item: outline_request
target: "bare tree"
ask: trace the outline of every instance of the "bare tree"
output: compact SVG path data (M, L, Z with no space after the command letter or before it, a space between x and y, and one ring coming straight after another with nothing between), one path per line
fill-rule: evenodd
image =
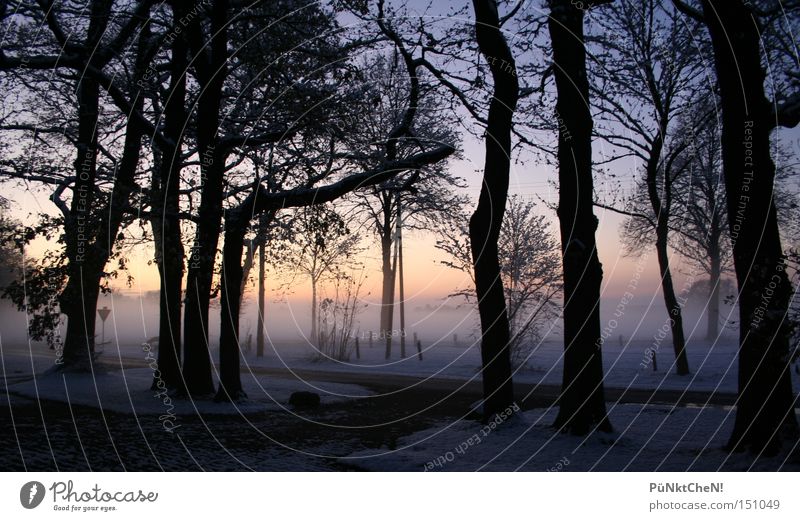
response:
M543 215L536 214L536 203L513 195L509 197L498 243L502 280L506 296L511 335L510 354L512 364L517 367L527 362L532 348L539 338L540 329L556 315L557 304L555 300L561 288L561 273L558 246ZM458 290L453 296L461 296L471 300L475 298L474 274L465 215L456 212L440 227L436 248L447 254L448 258L440 263L469 275L474 286Z
M363 267L358 273L350 272L341 269L334 275L329 288L319 306L315 360L349 361L352 343L356 341L355 320L362 307L359 296L364 280Z
M364 189L387 181L406 172L411 172L410 179L415 179L422 175L422 169L442 161L456 151L452 143L431 143L417 140L417 151L404 157L399 154L399 145L403 140L411 137L421 94L416 74L419 65L404 54L403 61L408 76L409 88L402 115L395 126L381 140L381 154L371 159L369 168L358 168L362 156L347 147L337 130L337 97L328 95L318 111L313 113L302 112L302 122L292 121L292 140L284 138L279 144L285 153L302 159L310 145L322 151L327 143L328 153L311 154L312 158L321 157L320 161L299 165L301 176L289 185L265 187L260 179L248 186L249 195L238 203L225 210L225 238L221 290L224 294L220 340L220 389L216 397L223 399L233 399L241 393L241 384L239 380L238 321L242 271L241 266L244 236L252 220L263 213L287 208L317 205L337 199L358 189ZM335 93L336 87L351 88L347 78L354 79L349 70L343 74L331 73L319 76L335 83L329 89ZM321 55L337 64L344 63L341 56L341 47ZM301 98L300 107L306 107L308 96ZM323 186L319 185L332 179L339 179ZM345 51L353 49L353 45L345 45Z
M240 204L226 211L226 225L221 286L222 299L220 341L220 387L216 397L220 400L235 400L243 395L239 371L239 306L241 301L239 293L242 287L242 257L244 250L244 236L252 219L264 213L291 208L319 205L338 199L351 192L384 182L393 176L411 170L418 170L444 159L456 150L453 146L444 144L401 160L385 161L377 168L346 175L337 181L321 186L313 186L320 178L312 175L313 184L271 193L259 183Z
M327 278L335 278L346 265L354 262L354 256L358 253L361 237L351 232L342 216L327 205L302 207L295 210L289 232L282 242L284 246L278 260L284 270L289 272L293 281L298 275L311 283L311 326L309 340L314 344L318 343L319 338L317 313L319 308L318 295L319 285Z
M774 200L775 165L770 152L770 132L778 126L794 127L800 120L800 91L796 77L786 82L780 99L768 100L765 87L766 74L763 66L761 50L762 33L769 31L762 24L770 18L783 20L782 5L771 2L755 5L738 0L701 0L702 11L677 0L676 4L687 15L704 23L710 32L722 111L722 157L734 264L739 292L738 298L740 323L739 390L734 428L728 445L733 450L748 449L757 455L774 454L784 442L794 448L799 434L789 367L789 323L786 318L793 292L787 273ZM779 82L782 72L793 78L797 66L776 68L774 81Z
M398 177L367 191L359 191L350 198L365 221L368 230L376 234L381 250L382 292L379 332L386 342L386 357L391 357L392 335L397 267L392 254L400 229L423 230L428 229L445 215L464 205L463 199L454 193L453 189L464 186L463 181L448 170L446 163L433 165L425 175L409 174ZM345 139L350 143L350 147L362 156L361 165L368 167L381 154L382 138L391 132L400 122L404 109L401 103L410 93L404 66L396 54L391 58L380 56L365 64L365 83L369 91L363 96L362 106L353 106L353 117ZM419 78L422 95L418 103L417 114L411 136L397 141L397 157L404 157L417 151L420 143L457 142L457 138L452 129L456 124L441 95ZM402 225L398 219L402 199ZM385 25L389 34L395 34Z
M713 112L707 104L687 116L676 132L688 137L689 145L684 152L688 168L685 174L678 177L673 185L678 208L676 221L677 231L674 235L673 247L698 270L708 275L707 320L706 339L712 341L719 336L720 310L720 293L723 274L732 268L731 248L728 234L727 205L722 172L719 124L716 118L710 116Z
M559 194L558 213L560 225L564 287L564 368L562 390L555 426L563 431L580 435L587 433L594 427L608 432L612 428L606 414L601 347L602 343L599 312L602 269L597 253L595 235L597 220L593 213L592 126L584 37L584 11L569 0L551 0L548 24L552 43L553 65L557 92L556 117L559 123L558 159L559 179Z
M597 101L596 132L614 147L613 157L631 157L641 162L643 191L636 192L644 196L653 219L647 223L653 227L663 295L672 334L676 372L680 375L689 374L681 307L675 292L669 255L669 237L674 194L672 185L682 170L676 160L687 145L680 134L672 134L680 112L693 109L690 104L702 72L694 30L667 0L620 0L598 12L599 44L596 67L592 67L593 95ZM633 220L642 212L632 212Z
M483 178L478 204L469 222L470 246L474 265L476 293L481 324L481 346L483 389L483 413L486 418L492 417L514 404L510 351L510 328L501 276L498 244L508 193L513 117L519 95L519 88L514 57L502 32L497 2L493 0L473 0L475 15L475 33L480 52L490 65L493 82L493 91L487 119L485 145L486 151Z

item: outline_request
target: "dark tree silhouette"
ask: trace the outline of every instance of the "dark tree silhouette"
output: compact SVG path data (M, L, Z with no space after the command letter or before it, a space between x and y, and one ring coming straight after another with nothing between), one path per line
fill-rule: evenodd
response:
M184 15L183 3L179 0L171 3L172 13L172 39L169 62L169 84L164 97L163 110L163 132L167 143L161 147L156 146L154 152L156 158L151 185L151 225L153 232L155 258L159 273L159 322L158 367L165 387L186 392L181 371L181 331L182 285L184 270L184 249L181 233L179 190L183 163L181 154L183 137L188 121L188 115L185 108L187 73L187 45L181 29L181 21Z
M612 426L606 415L601 348L602 343L599 312L602 269L597 253L595 234L598 223L593 211L592 146L592 119L590 110L584 35L584 11L569 0L551 0L548 22L552 45L554 72L558 97L555 115L559 122L558 160L559 174L559 194L558 213L560 225L564 282L564 368L562 389L555 426L563 431L580 435L588 433L595 425L599 430L610 431Z
M713 342L719 335L722 274L731 270L731 252L728 234L727 207L722 170L718 118L712 117L711 104L707 102L691 112L680 125L677 132L688 137L689 145L684 152L688 172L678 177L673 185L679 209L676 221L677 232L672 246L696 268L708 275L707 325L706 339Z
M501 272L507 304L511 336L510 355L512 364L516 369L527 362L534 347L541 338L540 331L548 322L556 318L560 311L560 303L555 300L561 288L561 278L560 253L556 237L552 234L544 215L538 214L535 202L511 194L508 200L498 244ZM474 268L469 244L468 219L463 211L451 213L437 232L436 248L447 254L448 259L440 261L443 265L469 274L472 287L459 289L451 295L465 298L471 302L475 297Z
M214 268L223 210L223 182L226 162L229 150L220 141L220 111L223 105L223 87L228 71L228 52L229 8L227 0L213 0L210 9L208 35L203 32L202 18L195 16L189 25L187 37L192 56L191 61L201 91L197 100L197 124L196 135L197 153L200 158L201 197L198 212L197 232L188 263L183 334L184 347L183 374L187 392L193 395L209 394L214 391L208 337L208 320ZM193 2L195 10L200 7L200 2Z
M494 89L487 119L485 143L486 151L482 186L477 207L469 222L470 241L475 273L476 294L481 325L481 346L483 389L483 415L488 418L506 409L514 403L510 353L510 329L499 261L498 244L508 193L513 116L519 96L519 86L514 58L501 30L497 2L493 0L473 0L476 37L480 51L490 65Z
M592 66L593 96L597 99L596 132L613 146L612 157L630 157L641 162L642 190L635 193L647 208L632 214L645 213L653 217L645 222L652 226L663 296L672 335L676 373L683 376L689 373L681 306L676 295L670 263L669 245L675 194L672 185L681 172L681 163L675 161L686 146L683 136L675 132L675 121L681 112L686 110L698 86L702 71L699 49L705 42L695 36L692 25L666 0L619 0L601 11L597 17L600 34L596 38L601 46Z
M233 167L227 160L234 156L233 166L245 160L248 150L277 144L292 137L309 121L325 122L325 108L339 101L329 83L338 77L338 61L348 52L336 42L336 24L332 14L321 7L294 0L285 4L257 3L242 13L225 0L196 3L198 15L192 16L186 32L191 54L190 66L198 85L194 134L200 170L199 182L200 200L196 219L197 227L187 272L186 305L184 315L184 349L183 372L190 394L207 394L213 392L208 332L209 306L215 289L213 285L223 213L228 200L251 189L252 180L241 186L228 174ZM297 30L301 25L318 36L310 40L306 32ZM269 18L275 21L261 28L260 22ZM292 53L297 47L304 47L308 53Z
M462 180L448 171L447 163L434 165L423 177L413 173L397 177L382 185L355 194L353 198L368 230L376 234L381 250L381 265L382 283L379 333L386 343L386 358L391 356L394 307L398 267L393 260L392 250L398 237L398 210L402 200L402 227L406 229L427 229L444 215L463 205L464 200L453 193L453 188L462 186ZM403 105L409 94L409 82L402 63L381 56L370 61L366 70L369 92L360 106L351 104L354 115L352 127L345 138L351 147L364 156L363 166L368 167L379 152L383 139L401 120L405 112ZM457 124L442 107L446 101L424 82L422 88L428 92L419 102L414 126L411 130L413 137L397 141L398 157L404 157L417 150L419 141L431 143L440 142L456 143L458 139L452 129ZM395 32L386 26L386 30L397 38L398 46L402 44Z
M702 14L678 1L683 11L704 20L711 37L722 111L722 157L735 271L739 292L740 341L737 408L734 428L728 445L731 450L749 449L756 454L773 454L785 442L795 447L799 432L789 368L789 324L786 319L793 289L787 275L773 195L775 168L770 149L770 132L777 126L795 126L798 122L797 94L780 104L770 103L765 92L765 72L762 64L760 44L762 29L756 12L750 3L739 0L702 0Z
M98 180L99 135L102 131L101 104L101 87L130 114L139 114L143 103L139 81L150 58L149 32L146 27L151 1L140 1L125 13L114 13L111 0L94 0L87 8L84 34L80 37L68 37L60 17L63 10L44 2L40 15L49 30L52 43L37 55L12 57L0 52L0 69L40 70L63 69L71 72L66 75L72 82L77 115L77 132L73 142L75 153L72 178L61 182L51 198L62 213L66 284L58 297L59 309L68 318L61 360L67 368L86 368L93 357L96 308L106 264L111 257L127 209L130 196L136 187L134 180L140 155L142 137L153 128L144 124L141 118L130 117L125 128L125 140L110 194L101 196ZM136 58L130 68L134 71L130 78L129 93L112 84L103 72L133 38L138 29ZM68 186L73 197L68 204L60 198ZM61 50L60 54L46 54L54 50Z

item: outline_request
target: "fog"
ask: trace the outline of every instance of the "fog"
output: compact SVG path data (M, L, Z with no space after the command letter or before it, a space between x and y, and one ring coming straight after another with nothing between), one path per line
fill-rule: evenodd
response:
M442 299L416 299L406 303L406 329L410 346L415 334L425 348L438 343L450 345L455 341L465 346L476 340L479 332L479 322L474 309L470 304L456 298ZM664 342L670 339L668 319L660 294L646 296L637 295L635 301L623 304L622 297L612 296L603 298L601 302L601 325L606 342L617 342L631 339L643 341L659 338ZM135 345L154 340L158 333L158 301L154 292L141 295L112 294L101 297L98 308L108 307L111 311L105 324L105 340L123 345ZM310 330L310 302L300 298L291 298L281 301L267 300L265 315L265 331L268 341L277 348L306 343ZM7 346L28 343L26 314L16 310L5 300L0 305L0 342ZM703 302L689 301L684 307L684 329L688 342L704 340L706 332L706 319ZM353 327L364 346L368 341L370 332L378 332L379 307L371 303L362 303ZM254 346L257 326L257 305L253 299L244 301L240 325L242 347L249 342ZM722 303L720 313L721 337L726 341L736 339L736 309ZM557 318L541 327L540 333L546 341L560 341L561 330L560 319ZM219 301L211 307L210 336L212 348L217 345L219 332ZM103 332L102 323L98 317L96 333L98 343L102 341ZM396 306L393 328L399 332L399 311Z

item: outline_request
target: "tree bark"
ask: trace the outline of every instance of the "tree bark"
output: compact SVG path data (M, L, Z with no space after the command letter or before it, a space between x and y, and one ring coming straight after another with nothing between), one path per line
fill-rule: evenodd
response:
M719 248L720 241L718 237L713 244L710 256L709 285L709 295L706 338L710 341L714 341L718 338L719 330L720 302L721 266L721 258ZM712 224L712 234L713 232L713 222Z
M559 198L558 211L561 238L564 285L564 368L562 389L555 426L563 431L579 435L587 434L596 424L603 432L611 430L605 406L601 347L602 343L599 312L602 269L597 253L595 235L597 220L593 212L593 189L591 147L592 130L583 28L584 12L568 0L551 0L548 24L552 43L555 79L558 97L556 111L559 122L558 158L559 162Z
M657 177L667 126L664 120L659 133L654 139L646 169L646 183L648 195L653 211L656 217L656 246L663 297L667 311L676 363L676 371L678 375L689 375L688 361L685 348L685 339L683 327L681 306L676 296L671 271L668 251L669 229L669 223L672 207L672 191L671 174L669 166L665 166L663 170L664 196L663 201L659 194L657 183Z
M228 212L224 241L221 283L221 322L219 356L219 388L214 400L221 401L235 401L246 397L241 385L240 372L239 326L242 278L243 280L242 257L244 246L244 237L247 227L247 221L242 218L237 208Z
M153 211L156 215L151 224L154 230L154 238L161 244L156 244L156 256L160 281L159 304L159 334L158 367L165 386L169 389L177 389L182 393L186 392L180 368L182 285L184 270L184 250L181 233L179 214L179 196L181 163L181 143L188 116L185 110L187 54L187 46L183 35L178 33L172 42L171 51L169 94L164 107L164 135L171 144L160 150L161 161L157 179L158 193L153 196L158 199L153 206ZM172 4L174 30L178 28L184 12L181 2L175 0Z
M228 2L224 0L214 0L211 10L211 42L205 41L199 22L192 23L189 38L194 55L193 62L202 90L197 102L198 112L197 146L201 164L201 198L198 216L197 233L188 268L185 315L184 320L184 362L183 371L188 393L195 395L214 393L211 364L208 325L210 297L222 216L223 182L226 154L218 142L219 116L222 100L222 88L227 72L227 32Z
M258 275L258 306L257 329L257 337L256 356L260 358L264 356L264 324L265 302L265 245L263 241L259 246Z
M384 220L381 230L382 280L382 299L379 337L385 341L385 358L390 360L392 347L392 334L394 310L394 294L396 279L396 273L392 264L393 229L391 223L391 194L387 194L386 203L383 208Z
M469 221L469 235L474 267L478 308L481 324L481 344L484 417L489 418L505 410L514 403L514 398L509 347L510 338L509 325L499 262L498 243L508 192L513 116L519 96L519 86L514 58L502 32L501 32L496 0L474 0L476 38L481 53L490 65L494 86L494 90L488 113L485 143L486 148L483 181L477 207Z
M739 352L738 395L735 424L727 447L733 450L748 449L757 454L773 454L785 441L791 448L799 438L790 373L789 339L790 329L786 319L793 288L787 276L773 197L775 166L770 153L770 132L776 124L771 104L766 97L764 87L765 74L761 64L758 23L749 7L741 0L703 0L703 14L711 36L722 109L722 154L734 264L739 292L740 346Z
M319 334L317 321L318 321L317 284L317 279L312 275L311 282L312 289L311 302L311 329L310 338L313 345L318 346L320 345L318 336Z
M688 375L690 371L685 346L681 307L675 292L669 261L667 241L667 234L659 225L657 233L656 247L661 279L662 291L667 312L672 336L672 340L676 363L676 371L678 375Z

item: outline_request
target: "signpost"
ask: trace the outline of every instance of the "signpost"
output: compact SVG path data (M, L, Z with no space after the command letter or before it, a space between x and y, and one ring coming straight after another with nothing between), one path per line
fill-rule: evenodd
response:
M105 322L110 314L111 310L105 306L103 308L99 308L97 311L101 319L102 323L101 345L105 345Z

